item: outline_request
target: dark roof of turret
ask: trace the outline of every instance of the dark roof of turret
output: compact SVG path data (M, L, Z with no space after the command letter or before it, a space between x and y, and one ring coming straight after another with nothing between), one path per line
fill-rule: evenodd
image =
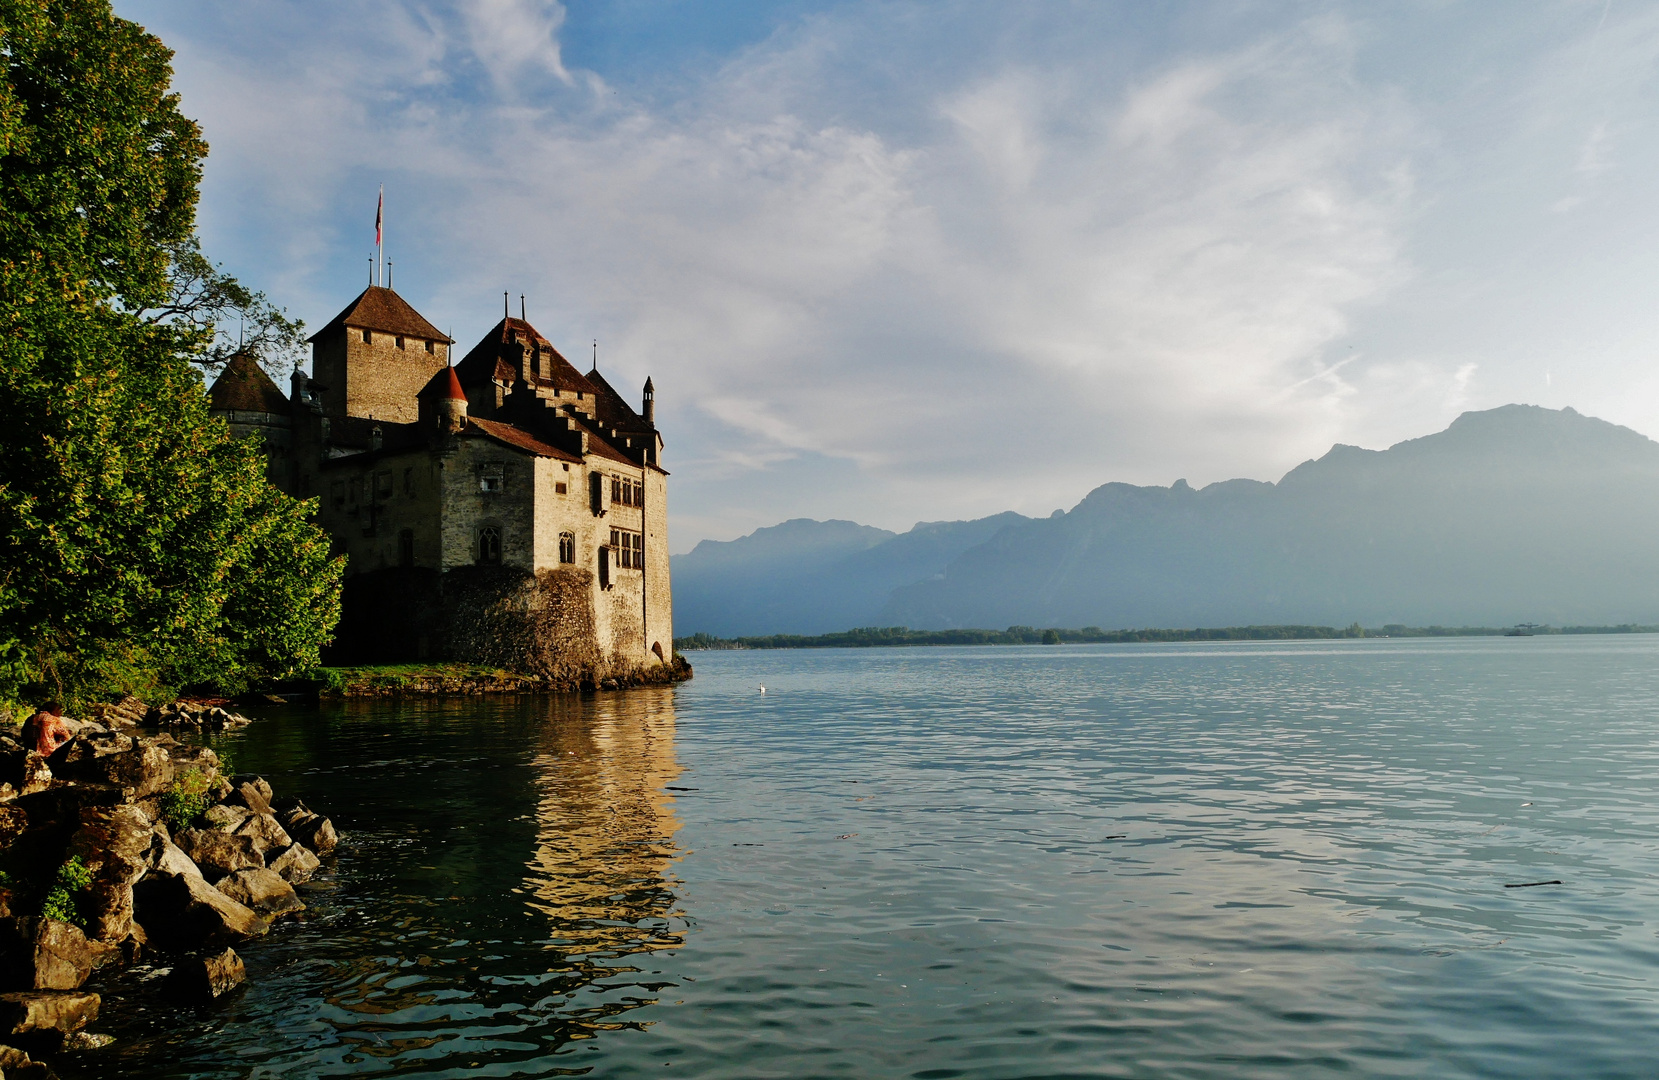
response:
M529 349L538 349L543 355L543 374L532 379L536 385L554 387L563 391L595 393L595 387L525 320L504 318L483 337L456 366L463 387L493 380L509 384L515 383L519 376L518 368L507 359L516 342Z
M239 353L230 358L208 392L211 411L237 411L286 415L290 410L289 400L251 354Z
M388 287L370 286L309 340L313 342L342 326L379 331L446 343L452 343L451 339L434 327L400 296Z
M614 389L595 368L584 377L595 389L597 420L606 426L628 431L650 431L651 427Z
M454 367L446 365L433 376L417 394L418 399L434 398L467 401L458 379Z

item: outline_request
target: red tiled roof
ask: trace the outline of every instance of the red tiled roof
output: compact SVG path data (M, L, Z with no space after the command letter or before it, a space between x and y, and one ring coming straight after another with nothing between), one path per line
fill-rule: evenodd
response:
M476 418L469 418L469 426L496 440L540 456L573 462L581 462L579 456L542 442L530 434L508 424Z
M447 365L432 376L429 381L417 394L418 399L436 398L466 401L466 398L453 367Z
M596 392L594 386L527 322L519 319L505 318L487 333L466 355L456 367L463 386L472 386L493 380L508 384L516 382L520 375L517 365L506 360L516 340L528 348L542 352L543 374L532 378L533 385L553 387L563 391L591 394Z
M251 354L239 353L231 358L208 391L211 411L238 411L287 415L290 410L290 402Z
M425 340L452 343L450 338L436 329L410 305L391 289L377 286L370 286L324 327L309 339L313 342L342 326L381 331Z

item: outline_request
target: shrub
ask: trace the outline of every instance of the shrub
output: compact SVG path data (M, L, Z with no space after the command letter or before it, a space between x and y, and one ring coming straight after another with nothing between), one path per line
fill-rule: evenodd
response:
M72 857L59 868L54 886L47 894L43 902L41 913L43 917L71 923L84 929L88 921L80 905L80 897L90 889L92 878L90 870L77 855Z
M159 798L160 809L171 830L177 831L186 827L206 810L210 803L208 778L192 768L179 776Z

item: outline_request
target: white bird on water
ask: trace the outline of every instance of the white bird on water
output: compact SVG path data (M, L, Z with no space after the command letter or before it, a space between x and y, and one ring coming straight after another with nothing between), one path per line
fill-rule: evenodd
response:
M765 685L760 685L758 691L761 695L767 693Z

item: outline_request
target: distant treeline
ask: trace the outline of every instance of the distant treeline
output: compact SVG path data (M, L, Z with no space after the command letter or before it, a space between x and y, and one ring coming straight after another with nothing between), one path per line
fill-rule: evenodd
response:
M1534 635L1659 633L1659 627L1638 625L1503 628L1481 627L1410 627L1393 623L1379 628L1365 628L1356 623L1346 628L1296 625L1279 625L1185 629L1104 630L1098 627L1070 629L1012 626L1004 630L967 629L928 631L903 627L865 628L820 635L774 635L722 639L702 632L674 640L678 651L850 647L861 647L1225 641L1230 640L1310 640L1356 638L1500 636L1522 633Z

